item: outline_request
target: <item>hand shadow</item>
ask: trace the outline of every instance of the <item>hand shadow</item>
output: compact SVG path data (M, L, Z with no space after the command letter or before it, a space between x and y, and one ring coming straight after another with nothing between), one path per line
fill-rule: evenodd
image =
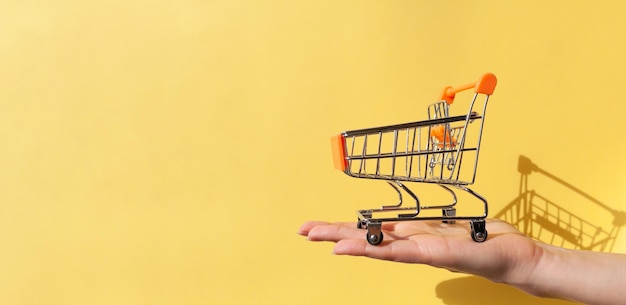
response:
M530 304L537 305L566 305L577 304L568 301L535 297L510 286L503 284L495 283L483 278L475 276L468 276L444 281L438 284L436 288L436 294L438 298L442 299L443 303L449 305L476 305L493 304L524 305Z

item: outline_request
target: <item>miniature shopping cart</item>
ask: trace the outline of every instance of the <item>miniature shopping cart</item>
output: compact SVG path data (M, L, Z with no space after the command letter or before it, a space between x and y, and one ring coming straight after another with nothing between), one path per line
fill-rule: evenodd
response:
M344 132L331 138L335 167L351 177L384 180L399 194L400 203L375 209L358 210L358 228L367 229L366 240L373 245L379 245L383 241L382 223L393 221L436 220L446 223L453 223L457 220L466 220L470 221L471 237L475 242L483 242L488 238L485 222L488 212L487 200L467 187L475 182L475 180L487 102L494 90L497 82L495 75L488 73L481 76L478 81L459 87L447 87L442 91L441 100L428 106L428 120ZM428 183L437 185L452 196L451 202L429 206L422 205L417 195L406 186L406 182ZM456 208L457 197L453 189L462 190L479 199L482 204L483 213L475 216L458 216ZM474 88L474 93L469 106L469 110L458 115L450 115L451 107L458 92ZM416 202L415 206L403 206L402 190ZM421 211L431 209L441 209L441 216L424 216ZM393 212L392 216L374 217L388 213Z

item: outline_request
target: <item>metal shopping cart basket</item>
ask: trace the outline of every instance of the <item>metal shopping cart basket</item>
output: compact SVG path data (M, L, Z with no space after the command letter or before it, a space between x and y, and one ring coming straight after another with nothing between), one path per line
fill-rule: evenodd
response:
M344 132L331 138L335 167L352 177L385 180L398 194L401 200L397 204L374 209L359 210L357 227L367 230L366 239L371 245L378 245L383 241L382 223L393 221L437 220L452 224L457 220L469 220L472 240L483 243L487 238L485 219L488 213L488 205L486 199L468 188L475 180L483 128L487 103L496 86L497 80L494 74L488 73L481 76L478 81L458 87L447 87L442 91L441 100L428 106L428 120ZM426 206L421 204L418 196L406 186L405 182L431 183L439 186L451 195L452 202L441 205ZM468 216L457 216L456 209L457 197L453 189L461 190L479 199L483 206L483 214ZM450 109L457 93L474 88L474 94L467 112L460 115L450 115ZM402 190L416 202L415 206L403 206ZM441 209L441 216L424 216L421 212L430 209ZM390 216L374 217L389 212L401 214Z

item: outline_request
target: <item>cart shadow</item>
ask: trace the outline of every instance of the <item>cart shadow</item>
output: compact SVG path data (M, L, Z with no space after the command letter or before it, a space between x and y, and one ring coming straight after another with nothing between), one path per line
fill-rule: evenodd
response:
M518 170L520 177L519 195L494 217L509 222L522 232L531 237L556 246L574 249L611 252L619 232L626 223L626 212L615 210L578 188L534 164L528 157L520 155L518 161ZM612 221L603 221L601 226L585 219L564 208L559 204L549 199L547 195L543 195L539 192L529 188L529 176L533 173L540 174L565 187L583 198L580 202L607 212L607 216L612 217Z
M510 286L503 284L495 283L480 277L474 276L468 276L466 277L456 278L439 283L436 289L436 294L446 305L472 305L495 304L522 305L530 304L539 305L562 305L577 304L567 301L535 297Z
M493 217L509 222L522 232L531 237L553 245L566 248L608 252L612 251L619 232L626 223L626 212L615 210L578 188L534 164L528 157L520 155L518 161L518 171L520 175L519 194L498 213ZM437 296L442 299L445 304L453 305L460 304L468 305L489 304L530 304L549 305L576 304L567 301L537 298L507 285L495 283L477 276L470 276L449 280L439 283L436 289ZM583 218L564 208L559 204L549 199L549 192L539 192L529 187L529 176L533 173L542 175L561 185L575 194L582 197L581 204L588 204L592 208L604 210L612 217L612 221L602 221L602 227Z

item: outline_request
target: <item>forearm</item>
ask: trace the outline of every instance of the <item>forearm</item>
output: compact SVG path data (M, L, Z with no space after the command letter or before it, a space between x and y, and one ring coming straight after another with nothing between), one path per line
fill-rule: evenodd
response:
M542 244L543 252L542 256L526 283L513 284L519 288L537 296L559 298L590 304L599 305L624 304L626 300L626 254L620 254L595 252L564 249Z

